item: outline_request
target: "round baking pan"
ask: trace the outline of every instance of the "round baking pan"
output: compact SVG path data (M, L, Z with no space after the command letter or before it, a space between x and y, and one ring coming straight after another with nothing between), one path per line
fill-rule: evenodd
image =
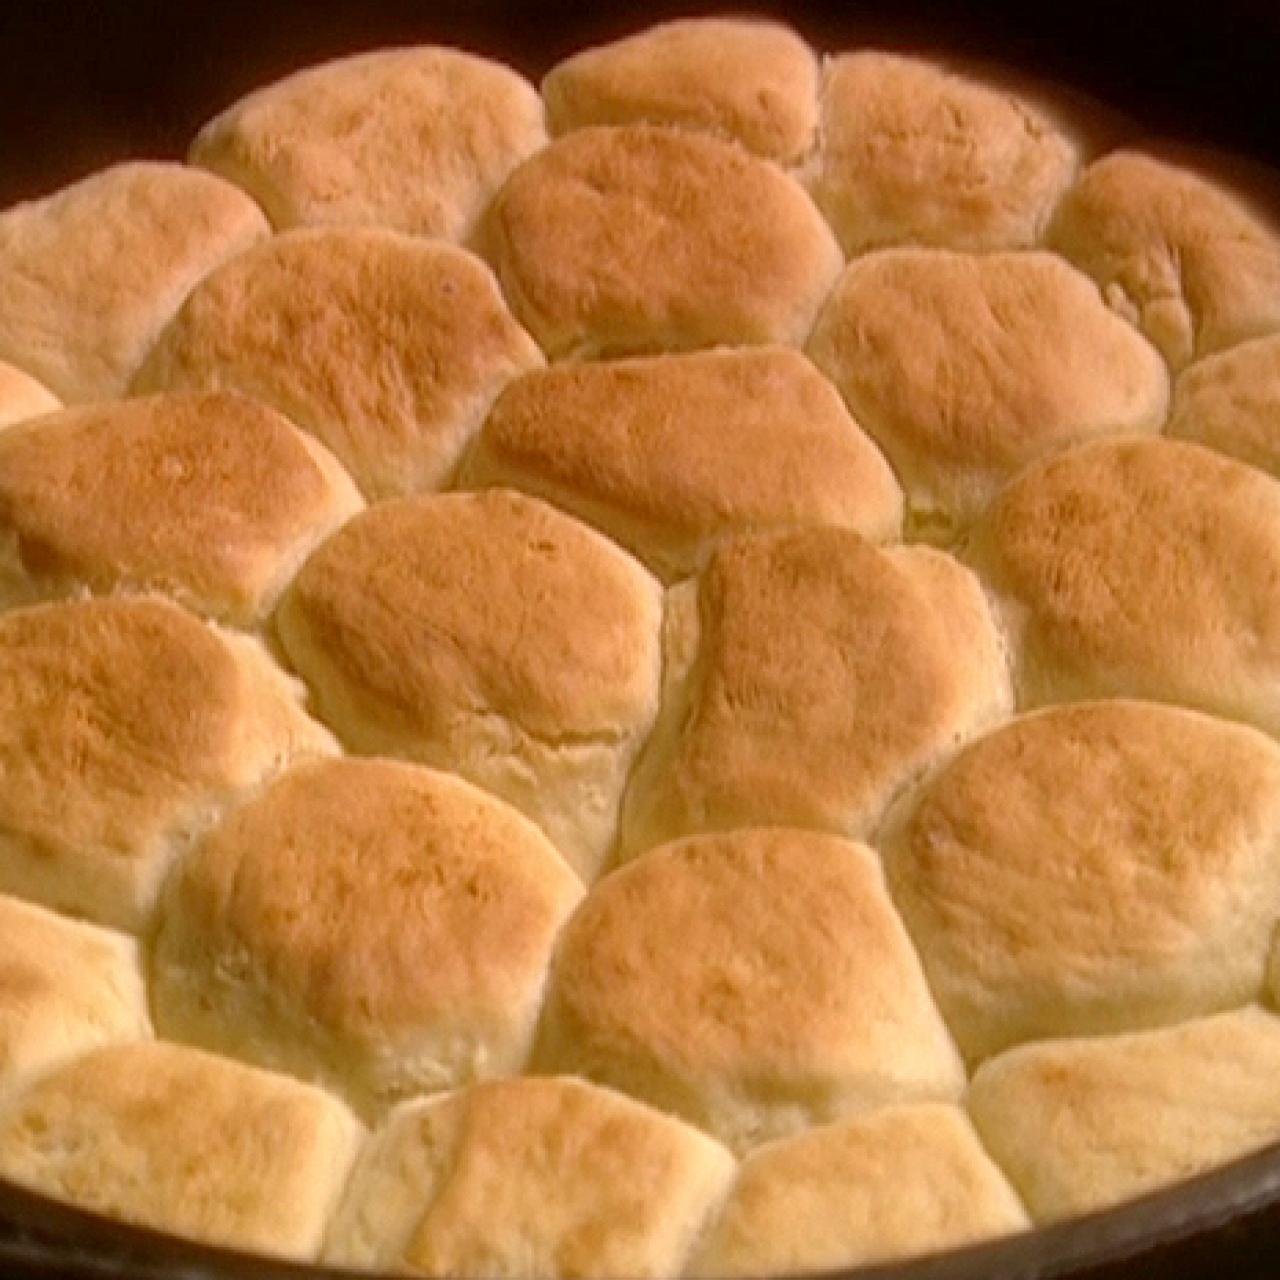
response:
M74 2L0 0L0 206L53 190L96 168L129 157L180 157L199 124L243 93L296 68L336 55L393 44L446 42L502 59L534 79L574 49L680 14L729 10L771 14L793 24L820 50L873 46L917 51L1008 70L1021 82L1043 82L1046 94L1104 142L1127 136L1220 154L1231 176L1280 212L1271 165L1280 170L1280 5L1274 0L1221 0L1205 3L1023 0L851 0L847 3L658 3L623 0L597 8L557 4L433 3L428 0L259 0L250 6L224 0ZM860 1280L1273 1280L1280 1275L1280 1149L1280 1145L1116 1209L974 1248L900 1264L836 1273ZM88 1215L0 1183L0 1277L147 1280L332 1280L357 1274L279 1263L190 1244Z

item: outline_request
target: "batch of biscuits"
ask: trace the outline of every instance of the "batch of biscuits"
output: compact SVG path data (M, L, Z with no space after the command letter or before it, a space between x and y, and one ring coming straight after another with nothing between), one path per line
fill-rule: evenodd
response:
M568 58L537 87L494 61L437 46L361 54L296 74L238 101L199 132L186 162L125 162L0 216L0 1178L130 1223L252 1253L435 1276L541 1279L779 1274L942 1252L1114 1205L1280 1140L1280 358L1280 233L1225 179L1138 149L1096 153L1048 106L924 58L864 50L820 58L796 33L766 21L696 18L663 25Z

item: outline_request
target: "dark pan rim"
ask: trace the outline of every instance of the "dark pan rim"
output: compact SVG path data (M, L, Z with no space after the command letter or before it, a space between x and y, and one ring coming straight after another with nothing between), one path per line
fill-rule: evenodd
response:
M1280 1234L1280 1145L1279 1141L1252 1154L1178 1184L1100 1212L985 1243L909 1261L819 1273L828 1280L1057 1280L1118 1264L1143 1277L1191 1275L1180 1247L1194 1240L1207 1267L1193 1274L1243 1275L1226 1239L1267 1218L1272 1234ZM91 1280L368 1280L371 1273L284 1261L191 1242L89 1213L0 1180L0 1274L8 1280L60 1276Z

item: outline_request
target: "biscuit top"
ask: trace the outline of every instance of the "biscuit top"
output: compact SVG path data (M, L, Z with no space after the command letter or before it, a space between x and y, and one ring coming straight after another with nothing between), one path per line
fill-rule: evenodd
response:
M801 343L842 262L834 238L804 190L775 166L730 143L680 129L639 125L614 128L592 127L566 135L519 168L495 200L490 217L488 249L516 315L552 356L613 354L743 343Z
M248 1058L334 1084L364 1113L412 1093L523 1065L554 932L582 892L574 875L539 831L514 810L454 776L391 761L345 759L295 768L217 828L177 870L164 898L154 960L154 991L161 1034L180 1033L211 997L229 1011L245 1003L267 1010L261 1026L242 1036L242 1018L232 1013L225 1028L202 1014L195 1037ZM426 1041L443 1046L436 1056L422 1047ZM447 1046L461 1040L469 1046L460 1053Z
M629 799L627 843L630 850L689 831L784 822L852 835L866 834L896 789L959 740L1004 710L1011 700L1000 645L977 579L948 556L925 547L876 549L848 530L816 528L733 540L718 547L700 581L694 622L701 639L685 691L670 712L671 737L656 732Z
M237 188L212 175L173 164L129 163L99 172L45 199L20 204L0 214L0 357L31 373L65 402L96 400L122 394L149 347L191 288L212 269L269 235L269 226L257 206Z
M461 249L376 228L303 229L281 235L216 272L192 294L149 358L136 383L136 389L235 390L268 403L320 439L345 464L367 496L383 497L442 486L502 385L514 375L542 362L536 347L510 316L491 273L479 260Z
M933 1006L905 931L888 901L875 855L864 846L820 834L781 828L763 828L680 840L653 850L601 880L567 924L557 951L548 999L546 1055L554 1065L573 1067L678 1111L740 1149L803 1123L898 1097L945 1096L960 1087L962 1076L955 1053ZM748 1118L739 1097L780 1105L788 1114Z
M891 889L912 931L943 1012L967 1057L979 1059L1024 1039L1120 1030L1183 1018L1260 997L1270 936L1280 915L1280 748L1258 731L1156 703L1107 702L1054 708L1009 723L964 750L930 781L897 830L882 838Z
M1280 486L1268 476L1196 445L1154 439L1091 443L1028 469L1003 491L976 531L972 559L1004 599L1009 624L1022 633L1021 694L1029 704L1090 695L1121 695L1178 701L1280 730L1280 597L1273 588L1280 574Z
M533 736L608 735L643 717L652 698L660 602L656 585L643 569L600 535L535 499L501 490L385 502L353 520L307 562L284 601L284 611L302 625L343 682L353 685L386 721L410 732L441 733L459 716L494 714L516 722Z
M542 82L550 129L557 134L587 125L668 124L707 131L738 142L754 152L783 164L797 164L813 146L817 125L818 63L813 53L793 31L771 22L718 18L692 18L661 24L607 45L578 53L555 66Z
M823 310L808 346L809 354L837 385L858 420L881 445L903 481L916 515L958 524L977 514L1004 480L1032 459L1077 440L1110 431L1160 427L1167 407L1168 374L1156 350L1105 307L1094 284L1055 255L1040 252L975 255L904 248L871 255L849 266Z
M1049 232L1049 243L1097 280L1111 306L1146 332L1176 370L1195 358L1280 328L1280 234L1235 195L1190 171L1137 152L1118 151L1093 162L1063 202Z
M273 602L283 575L310 545L363 505L350 479L324 450L267 407L233 394L164 395L73 409L0 434L0 528L14 536L23 577L38 595L57 591L59 584L82 581L96 591L126 586L162 589L192 606L241 624L250 622Z
M13 898L0 896L0 1068L0 1097L34 1071L43 1070L86 1049L114 1040L141 1039L150 1035L146 992L136 944L130 938L60 916Z
M328 1262L377 1268L405 1267L431 1276L490 1275L515 1278L535 1276L674 1277L709 1211L726 1189L734 1167L730 1153L696 1130L611 1091L571 1078L527 1078L499 1081L399 1109L375 1139L355 1175L325 1252Z
M1156 1031L1021 1046L981 1067L974 1077L967 1104L983 1141L1015 1185L1036 1222L1050 1222L1098 1210L1200 1173L1280 1139L1280 1101L1274 1084L1280 1072L1280 1020L1254 1006Z
M306 69L248 95L208 123L192 144L190 159L249 190L279 229L301 224L378 224L409 233L458 241L465 239L489 199L519 162L545 143L542 103L525 79L500 64L452 49L425 47L368 53Z
M876 52L858 52L835 57L826 65L822 99L823 147L815 195L850 256L874 248L909 243L972 251L1030 247L1038 241L1055 205L1075 175L1076 146L1045 113L1017 97L916 58Z
M1178 379L1167 429L1169 435L1202 443L1280 477L1280 339L1280 334L1257 339L1208 357L1185 369Z
M689 1274L706 1277L783 1275L881 1262L960 1246L1027 1226L1026 1214L1007 1183L981 1147L963 1111L949 1104L926 1103L888 1107L763 1146L748 1155L722 1214L699 1247Z
M341 1104L319 1090L190 1049L154 1042L101 1049L39 1082L0 1115L0 1175L102 1214L206 1242L298 1259L315 1257L326 1219L339 1193L359 1137L359 1126Z
M60 408L61 402L39 382L18 368L0 361L0 428Z
M734 531L801 523L843 525L878 541L895 537L901 524L901 493L885 460L849 416L834 389L799 352L784 348L759 348L606 362L558 365L515 380L496 402L465 472L468 482L509 482L530 488L602 526L666 577L696 571L714 539Z

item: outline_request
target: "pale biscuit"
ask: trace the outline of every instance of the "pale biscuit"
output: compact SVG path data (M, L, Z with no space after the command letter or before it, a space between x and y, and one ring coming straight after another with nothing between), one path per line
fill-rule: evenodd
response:
M847 255L878 248L909 243L970 251L1026 248L1038 243L1057 203L1077 173L1077 145L1047 113L1014 94L949 71L924 59L879 52L857 52L833 58L826 64L822 96L822 145L819 171L813 185L816 200L833 225Z
M689 18L664 23L606 45L578 52L553 68L541 83L550 129L555 135L588 125L669 124L708 132L736 141L755 153L784 164L799 164L813 147L817 132L818 62L812 50L791 30L773 22L727 18Z
M1001 644L977 578L945 554L926 547L877 549L847 530L816 528L730 540L717 547L701 579L680 584L669 593L666 621L663 710L627 790L621 848L627 856L677 835L763 824L803 826L859 838L869 833L896 792L978 729L1004 715L1013 704Z
M236 395L212 393L157 396L72 409L0 433L0 602L5 605L83 592L157 589L193 609L237 625L252 625L269 612L289 578L314 546L364 505L350 479L326 449L267 407Z
M1202 443L1280 477L1280 334L1256 339L1208 357L1186 368L1177 380L1167 431L1169 435Z
M698 1131L623 1096L574 1078L523 1079L487 1083L437 1099L398 1107L365 1151L327 1239L325 1261L346 1266L410 1271L431 1276L480 1275L502 1277L600 1276L613 1280L669 1280L677 1275L707 1216L727 1190L735 1165L728 1151Z
M281 603L275 626L289 658L313 689L320 714L355 751L403 757L456 772L503 797L534 819L583 879L592 877L614 842L620 797L632 761L657 712L660 677L661 589L643 568L603 536L537 500L501 489L382 503L353 520L309 559Z
M1150 337L1176 371L1195 358L1280 328L1280 233L1234 193L1191 171L1136 151L1117 151L1091 164L1064 200L1049 231L1048 243L1097 280L1109 304Z
M34 376L65 402L90 401L121 395L155 339L194 285L213 269L266 237L270 229L260 210L242 191L212 175L173 164L131 163L108 168L46 198L21 204L0 213L0 357Z
M90 1050L112 1042L144 1039L150 1035L146 989L136 942L129 937L65 918L14 898L0 897L0 1098L27 1084L32 1077Z
M902 520L902 494L884 458L849 415L836 391L797 350L768 347L553 366L517 379L500 395L463 469L464 485L504 484L538 494L603 529L669 581L699 570L715 542L731 533L798 524L829 524L852 528L875 542L897 538Z
M1066 445L1100 434L1161 427L1168 404L1168 373L1157 351L1105 306L1094 284L1055 255L1041 252L974 255L904 248L867 256L848 267L824 309L806 350L836 384L856 418L885 451L905 488L912 520L923 535L945 538L977 514L1005 480L1030 461Z
M0 617L0 889L128 930L145 926L164 874L176 856L232 802L298 755L327 754L337 749L329 734L303 714L300 687L275 667L260 644L246 637L220 633L168 602L149 598L50 604L15 610Z
M314 1258L355 1154L362 1130L344 1106L318 1089L190 1049L153 1042L101 1049L40 1081L0 1113L0 1176L91 1211L204 1242L300 1260Z
M0 362L0 427L53 411L61 407L61 401L35 379L12 365Z
M982 1148L964 1112L950 1104L928 1103L887 1107L761 1147L746 1158L726 1206L695 1255L689 1274L706 1277L783 1275L864 1265L950 1249L1024 1229L1029 1223L1018 1198Z
M367 497L373 499L443 487L498 392L510 378L543 362L536 346L510 315L490 270L465 250L377 228L328 228L291 231L226 265L193 292L159 342L136 381L135 390L235 390L268 403L318 438L345 464Z
M1280 1096L1274 1086L1280 1073L1280 1020L1252 1007L1162 1029L1110 1037L1069 1040L1022 1046L979 1068L968 1096L969 1110L985 1144L1015 1186L1036 1222L1051 1222L1099 1210L1201 1173L1280 1139Z
M495 199L486 226L486 248L516 314L551 356L597 356L731 344L802 343L841 266L841 255L830 230L801 186L776 166L729 143L674 127L636 126L587 128L564 136L520 167Z
M516 165L546 143L542 104L534 88L515 72L495 62L448 48L420 47L365 53L303 70L241 98L205 126L192 144L190 160L242 186L260 203L278 229L307 224L375 224L418 235L465 241L489 200Z
M162 900L151 968L153 1004L159 1032L329 1086L370 1117L400 1099L521 1070L528 1054L554 936L583 891L574 875L538 830L514 810L454 776L388 760L326 761L292 770L212 832L172 875Z
M1102 702L1049 709L1007 724L965 749L928 783L880 837L891 890L919 949L935 996L965 1056L976 1062L1022 1040L1127 1030L1177 1021L1260 999L1272 933L1280 917L1280 747L1257 730L1154 703Z
M535 1062L538 1069L575 1071L686 1117L738 1150L889 1101L956 1097L965 1082L959 1058L929 994L917 958L885 889L878 862L871 849L835 837L785 828L761 828L676 841L653 851L602 879L570 920L557 947Z
M1123 696L1182 703L1280 732L1280 532L1280 484L1260 472L1197 445L1156 438L1094 442L1029 468L1003 491L975 529L967 556L993 588L1015 654L1019 701L1024 706L1094 697Z

